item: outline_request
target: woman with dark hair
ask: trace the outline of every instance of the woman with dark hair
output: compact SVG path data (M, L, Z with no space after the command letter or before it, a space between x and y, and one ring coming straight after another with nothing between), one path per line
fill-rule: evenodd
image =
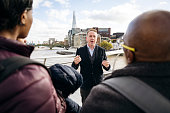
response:
M4 80L0 84L0 113L64 113L66 108L66 104L59 97L56 92L54 88L50 77L46 69L38 65L32 64L21 67ZM24 39L28 34L33 21L32 16L32 6L33 0L0 0L0 62L5 59L14 56L20 56L29 57L32 52L34 48L32 46L28 46L18 41L19 38Z

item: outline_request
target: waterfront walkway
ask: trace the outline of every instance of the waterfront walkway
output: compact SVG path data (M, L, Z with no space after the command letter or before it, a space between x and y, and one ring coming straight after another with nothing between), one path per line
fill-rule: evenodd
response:
M38 53L33 56L36 56L31 59L33 59L40 62L45 64L48 67L56 63L58 63L66 65L71 66L72 60L73 62L73 57L75 56L74 54L70 55L66 55L54 56L50 56L46 57L46 55L42 55L41 57L36 57ZM111 66L115 67L112 69L116 70L114 69L119 69L125 66L125 64L124 57L122 56L118 56L116 55L121 54L124 52L121 50L117 50L115 51L107 51L106 54L111 65ZM78 89L75 93L69 96L70 98L76 102L81 106L82 106L80 93L80 89ZM104 74L107 75L105 74L109 74L113 71L109 71L109 72L104 70ZM80 71L79 68L78 71Z

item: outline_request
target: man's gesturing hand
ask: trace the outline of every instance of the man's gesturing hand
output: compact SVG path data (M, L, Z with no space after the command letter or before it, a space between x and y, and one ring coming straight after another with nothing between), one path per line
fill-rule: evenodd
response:
M81 58L78 54L74 59L74 63L77 65L81 60Z
M105 60L103 60L102 63L102 65L106 67L107 69L109 66L109 61Z

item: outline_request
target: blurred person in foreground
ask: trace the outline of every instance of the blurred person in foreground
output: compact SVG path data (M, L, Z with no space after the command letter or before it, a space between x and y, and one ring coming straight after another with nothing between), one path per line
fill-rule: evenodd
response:
M66 104L59 97L54 88L50 77L46 69L38 65L29 64L23 67L17 70L17 71L1 82L0 87L0 113L64 113L66 109ZM32 52L34 47L26 45L18 41L18 38L23 39L28 35L33 20L32 15L32 6L33 0L0 0L0 56L0 60L2 60L14 56L20 56L29 57Z
M112 75L106 78L106 80L117 77L124 76L132 76L137 78L141 80L162 94L165 98L170 99L170 42L170 12L166 11L158 10L151 11L145 12L134 19L129 25L125 35L123 39L124 41L124 46L123 44L125 56L127 60L128 65L122 69L117 70L113 71ZM144 113L144 111L139 108L133 103L119 93L119 92L101 84L100 84L95 87L92 90L82 107L81 113ZM145 96L145 92L143 92L143 96ZM143 97L138 97L141 98Z
M60 64L55 64L51 66L50 67L49 69L51 73L51 77L55 90L56 88L57 93L61 95L61 97L63 97L65 101L67 106L66 105L67 110L66 108L66 113L79 113L81 109L81 106L77 105L79 104L75 102L75 101L68 97L72 94L82 85L83 79L81 74L73 68L69 66Z
M73 68L78 69L78 68L80 64L80 73L82 74L83 78L83 83L81 87L80 86L80 91L82 99L82 103L84 103L85 100L89 94L93 86L94 86L100 83L103 79L103 71L102 67L106 70L108 71L110 69L110 65L108 61L107 62L107 58L104 47L102 48L96 44L97 40L97 30L93 29L89 29L91 30L88 30L86 39L87 43L84 47L81 47L77 49L76 53L76 57L75 57L73 62L72 65Z

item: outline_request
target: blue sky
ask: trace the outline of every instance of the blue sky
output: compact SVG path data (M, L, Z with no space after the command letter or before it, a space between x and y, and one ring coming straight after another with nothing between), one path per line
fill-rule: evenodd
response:
M33 41L37 43L40 42L46 41L50 38L55 38L59 41L63 41L67 34L69 29L71 29L72 25L73 11L75 11L77 27L81 28L81 29L93 27L111 28L111 33L120 32L125 32L130 21L140 14L146 11L151 10L157 9L166 10L170 10L170 1L168 0L34 0L33 7L33 23L29 34L27 38L29 42Z

